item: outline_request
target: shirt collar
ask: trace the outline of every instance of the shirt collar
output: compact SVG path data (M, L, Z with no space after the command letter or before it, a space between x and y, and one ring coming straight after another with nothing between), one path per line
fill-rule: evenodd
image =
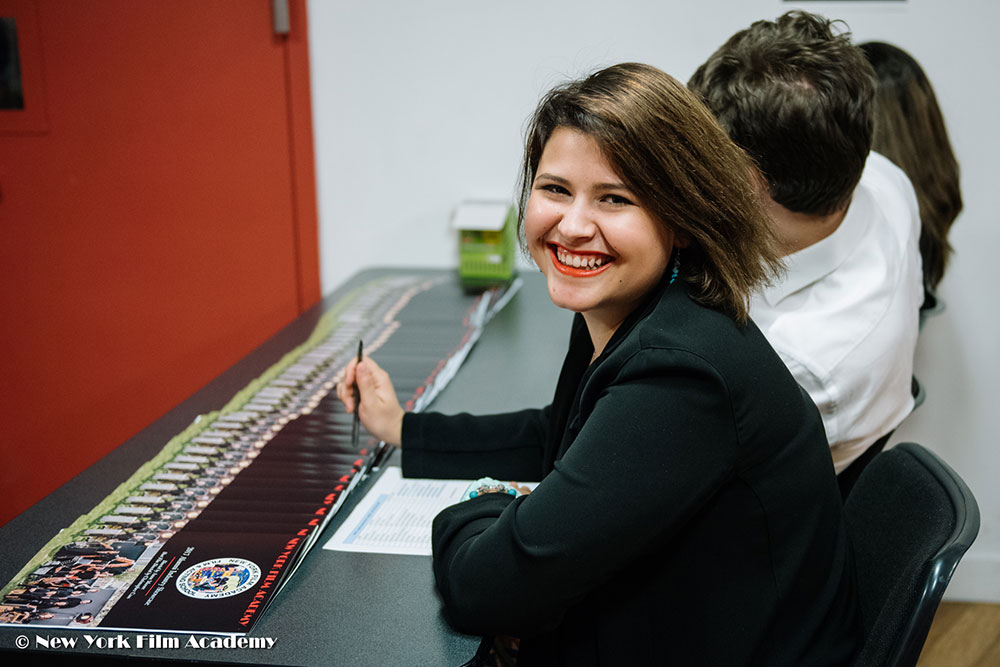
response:
M818 281L837 269L860 244L872 221L873 204L867 191L858 186L855 191L844 218L834 232L825 238L784 258L786 273L774 283L766 287L761 293L765 301L773 306L788 296Z

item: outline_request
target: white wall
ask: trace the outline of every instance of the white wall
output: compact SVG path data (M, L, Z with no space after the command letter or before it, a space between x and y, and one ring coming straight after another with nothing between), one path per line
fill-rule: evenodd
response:
M512 197L520 154L523 125L540 95L553 84L615 62L634 60L655 64L683 81L729 35L759 18L772 18L795 7L847 20L857 40L881 39L908 49L922 63L936 88L962 168L965 211L953 229L954 263L940 290L948 310L924 327L918 352L917 374L928 390L927 401L898 432L899 438L917 441L937 451L966 479L979 500L983 518L980 536L953 579L949 598L1000 601L1000 455L994 452L1000 377L999 263L993 255L1000 245L996 178L1000 133L995 121L1000 104L1000 51L995 34L1000 8L993 0L910 0L906 2L780 2L776 0L619 0L510 0L490 3L467 0L403 1L309 0L311 63L324 292L360 268L375 265L454 266L456 249L447 221L456 203L468 197Z

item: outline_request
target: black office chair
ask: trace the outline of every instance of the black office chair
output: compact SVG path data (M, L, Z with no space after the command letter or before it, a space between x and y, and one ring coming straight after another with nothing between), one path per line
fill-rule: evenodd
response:
M902 443L879 454L863 472L845 502L845 519L856 562L862 623L865 633L865 642L856 664L860 666L911 666L916 664L938 605L957 564L977 536L980 523L979 508L973 495L961 478L935 454L914 443Z

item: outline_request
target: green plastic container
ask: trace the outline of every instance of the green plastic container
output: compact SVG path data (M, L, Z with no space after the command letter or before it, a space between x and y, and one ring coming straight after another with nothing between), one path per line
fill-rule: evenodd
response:
M514 206L501 202L464 202L456 213L454 225L459 235L459 274L462 285L469 290L478 289L508 282L513 278L516 252L516 212Z

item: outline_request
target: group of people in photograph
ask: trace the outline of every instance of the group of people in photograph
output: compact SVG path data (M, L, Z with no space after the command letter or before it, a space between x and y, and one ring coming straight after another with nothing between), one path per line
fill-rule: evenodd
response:
M112 578L129 571L146 548L144 544L132 541L89 540L73 542L59 548L51 560L36 568L18 587L11 590L0 600L0 621L7 623L47 622L54 625L89 625L116 588Z

